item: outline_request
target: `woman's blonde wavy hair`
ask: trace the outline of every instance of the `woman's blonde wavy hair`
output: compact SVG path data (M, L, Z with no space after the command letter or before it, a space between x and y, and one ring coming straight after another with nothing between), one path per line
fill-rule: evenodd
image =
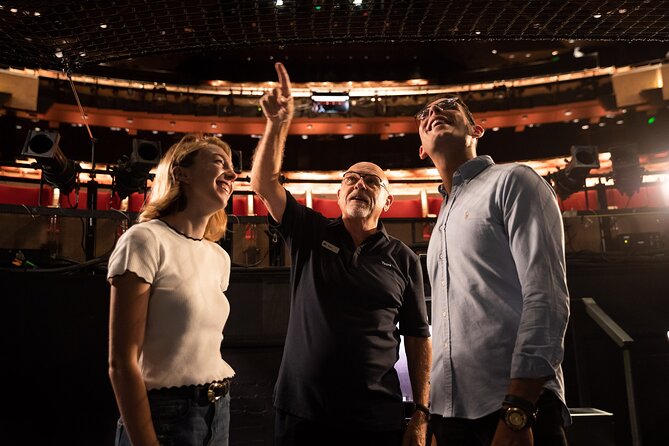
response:
M167 216L185 209L187 204L187 199L174 172L176 167L188 167L193 164L197 151L209 145L214 145L223 149L231 157L231 149L229 145L217 137L194 134L186 134L182 139L168 150L159 163L153 182L149 199L141 209L138 221L143 222ZM204 238L216 242L224 236L227 228L227 216L225 209L221 209L210 217L205 231Z

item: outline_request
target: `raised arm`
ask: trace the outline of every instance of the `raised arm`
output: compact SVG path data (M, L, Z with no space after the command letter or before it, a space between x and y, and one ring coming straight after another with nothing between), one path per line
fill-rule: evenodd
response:
M294 112L294 103L291 94L291 84L287 71L279 61L275 66L279 81L279 85L260 99L260 104L267 120L264 134L257 146L254 156L251 174L251 186L254 192L260 196L267 207L270 214L277 222L281 222L286 204L286 198L285 191L279 181L286 138Z

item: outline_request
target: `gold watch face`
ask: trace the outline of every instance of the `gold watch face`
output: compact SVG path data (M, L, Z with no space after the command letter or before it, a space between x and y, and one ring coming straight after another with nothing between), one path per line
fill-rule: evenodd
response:
M511 428L517 430L523 429L527 423L527 416L523 410L518 408L511 407L507 408L505 420L507 425Z

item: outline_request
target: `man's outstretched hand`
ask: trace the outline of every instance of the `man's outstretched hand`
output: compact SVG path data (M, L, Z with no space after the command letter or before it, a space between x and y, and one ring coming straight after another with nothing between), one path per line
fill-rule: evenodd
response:
M276 62L275 67L279 81L279 86L272 89L272 91L264 95L260 100L260 104L265 115L268 120L274 123L284 123L288 122L292 119L294 112L294 102L291 93L291 84L289 76L286 69L282 63Z

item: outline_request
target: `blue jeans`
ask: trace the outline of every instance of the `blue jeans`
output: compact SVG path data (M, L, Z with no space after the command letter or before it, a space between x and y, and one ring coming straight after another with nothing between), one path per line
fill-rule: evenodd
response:
M149 396L150 407L153 424L161 446L228 446L229 436L230 406L230 392L213 403L204 405L198 405L190 399L161 396ZM125 427L120 418L117 425L115 441L115 446L131 446Z

